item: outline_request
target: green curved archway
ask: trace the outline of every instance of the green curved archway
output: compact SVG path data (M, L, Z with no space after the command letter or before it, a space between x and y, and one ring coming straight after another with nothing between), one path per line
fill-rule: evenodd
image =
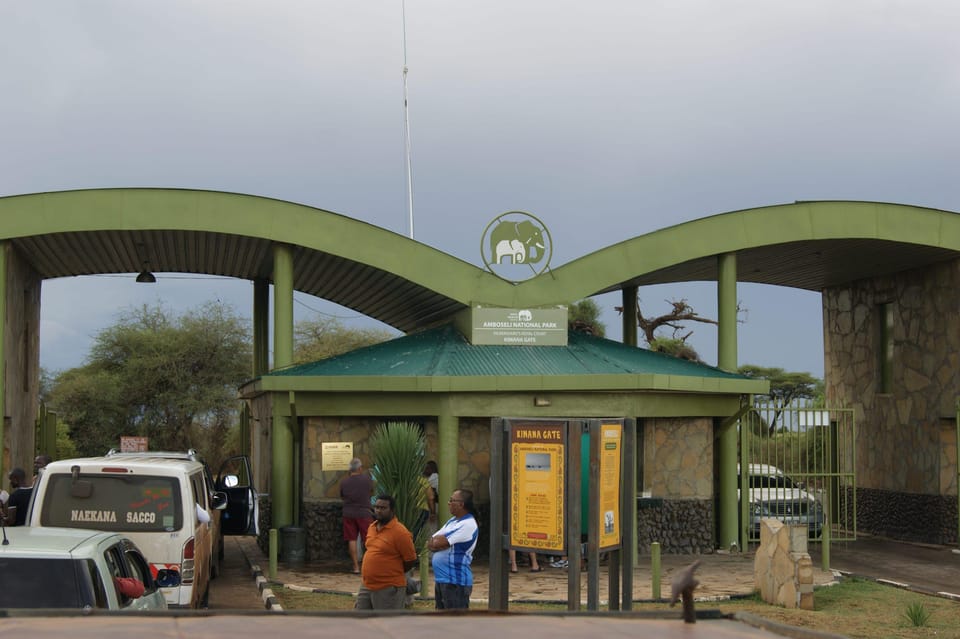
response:
M65 276L140 271L146 261L152 271L218 274L247 279L272 279L272 244L294 246L294 288L354 308L408 332L478 300L499 301L510 286L484 270L399 234L328 211L275 199L224 192L171 189L99 189L0 197L0 239L10 240L45 279ZM404 304L437 309L427 312L403 311ZM370 294L357 293L356 287L368 287Z
M550 273L513 286L478 267L393 232L325 210L274 199L232 193L175 189L99 189L0 197L0 239L12 240L44 278L111 272L138 272L142 266L137 246L156 240L166 248L150 253L152 270L219 274L254 280L271 278L271 243L299 247L294 266L294 288L356 309L405 331L424 326L475 303L512 307L564 304L592 295L638 285L717 279L716 255L737 253L739 281L767 283L818 290L835 283L875 274L878 269L904 269L942 260L960 251L960 214L900 204L848 201L802 202L730 212L677 225L620 242L558 267ZM103 250L45 250L55 239L87 241L94 234ZM404 305L437 305L432 313L421 314L399 309ZM356 285L325 286L327 278L356 279ZM396 289L399 281L410 285L391 298L386 289ZM355 290L366 286L374 291L369 296Z
M906 205L864 202L805 202L731 212L673 226L607 247L519 285L510 284L477 267L395 233L327 211L283 201L241 194L173 189L106 189L36 194L0 198L0 246L13 249L40 279L100 273L138 272L146 265L157 272L191 272L226 275L264 283L274 281L277 299L289 302L295 289L335 301L408 332L441 322L475 304L520 308L569 303L596 294L651 284L704 280L719 282L721 338L735 326L736 281L756 282L818 290L860 278L901 271L955 258L960 252L960 214ZM287 477L280 477L292 450L289 418L274 423L274 494L280 523L292 521L292 491ZM724 439L721 475L735 464L734 447ZM721 486L722 501L735 501L735 486ZM292 311L281 319L287 339L292 329ZM736 359L734 333L732 358L721 356L720 366ZM724 539L736 528L724 521ZM26 411L18 423L33 424ZM2 351L4 340L0 340L0 362L7 363ZM6 396L0 383L0 409Z
M514 292L514 303L533 305L574 300L631 286L687 281L718 281L717 255L737 254L738 280L818 290L833 285L880 273L904 270L955 257L960 250L960 214L934 209L896 204L852 201L823 201L771 206L731 212L676 225L618 243L554 269L551 276L522 283Z

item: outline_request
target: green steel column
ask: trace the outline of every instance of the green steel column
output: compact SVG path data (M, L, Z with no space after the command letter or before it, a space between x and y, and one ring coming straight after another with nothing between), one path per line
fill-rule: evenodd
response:
M271 480L271 512L272 528L279 529L293 524L293 475L294 471L293 454L293 435L290 417L282 414L288 407L286 394L276 393L273 397L273 409L271 435L272 457Z
M272 488L272 527L277 529L293 524L293 504L294 442L291 418L285 414L289 407L288 396L275 393L273 400L273 420L271 432ZM274 368L281 368L293 363L293 251L289 245L274 245Z
M5 401L6 395L6 342L7 287L7 259L9 242L3 240L0 244L0 477L6 478L8 469L3 467L3 457L2 452L6 445L5 419L6 411Z
M638 327L637 306L638 287L634 286L629 286L622 289L623 325L622 333L623 337L623 343L630 346L637 346L637 331Z
M288 245L274 245L274 271L273 275L274 287L274 370L293 364L293 249Z
M728 371L735 371L738 365L737 342L737 261L736 254L729 253L718 256L718 367Z
M738 522L737 469L737 453L738 443L736 421L732 419L729 424L720 427L719 440L719 537L718 541L721 548L730 549L735 543L739 549L743 547L739 539ZM737 365L737 263L735 254L729 253L718 256L718 368L729 371L736 371Z
M459 447L459 425L458 418L452 414L448 404L444 400L438 415L438 467L439 473L438 520L441 525L450 517L447 501L451 495L459 486L458 469Z
M251 456L252 449L251 432L251 417L249 404L245 401L241 400L241 404L239 414L239 425L240 452L242 455Z
M258 377L269 371L269 281L262 279L256 279L253 283L254 288L253 303L253 352L252 373L253 377Z

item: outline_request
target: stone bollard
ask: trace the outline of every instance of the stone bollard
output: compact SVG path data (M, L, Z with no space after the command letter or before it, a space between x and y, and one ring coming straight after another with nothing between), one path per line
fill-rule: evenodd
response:
M813 564L807 549L807 527L803 525L796 526L786 525L775 519L761 519L760 544L755 554L754 567L755 583L762 599L768 603L785 607L813 610Z

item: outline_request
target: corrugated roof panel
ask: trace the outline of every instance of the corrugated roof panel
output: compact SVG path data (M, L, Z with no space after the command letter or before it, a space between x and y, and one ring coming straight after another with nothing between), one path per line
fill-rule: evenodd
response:
M568 347L546 346L472 346L451 324L443 326L356 350L342 355L269 373L278 376L423 376L446 377L471 376L520 376L649 374L741 379L745 377L709 366L571 331Z

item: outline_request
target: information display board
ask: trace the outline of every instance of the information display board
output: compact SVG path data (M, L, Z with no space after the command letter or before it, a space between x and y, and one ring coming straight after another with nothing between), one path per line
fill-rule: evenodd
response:
M564 526L566 422L518 421L510 422L510 472L509 485L510 507L510 546L519 549L527 549L538 552L553 552L560 554L564 552Z
M599 481L600 529L599 549L618 548L621 542L620 498L621 476L621 452L623 429L622 420L600 420Z

